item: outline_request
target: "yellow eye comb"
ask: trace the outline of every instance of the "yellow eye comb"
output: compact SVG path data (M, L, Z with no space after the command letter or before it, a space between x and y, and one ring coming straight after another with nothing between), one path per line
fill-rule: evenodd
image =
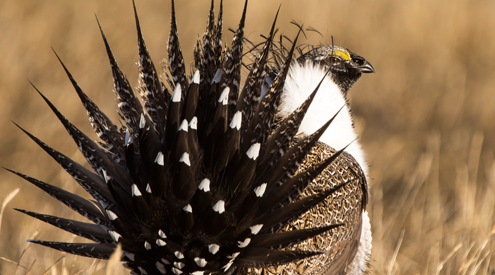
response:
M340 50L336 50L332 52L332 55L339 56L343 58L347 61L351 60L350 59L350 55L346 52Z

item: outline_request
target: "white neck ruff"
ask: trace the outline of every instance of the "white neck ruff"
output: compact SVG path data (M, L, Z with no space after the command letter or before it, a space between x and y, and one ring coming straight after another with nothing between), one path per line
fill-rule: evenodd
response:
M280 107L280 115L284 116L288 115L298 108L310 95L324 77L325 77L305 117L300 126L298 133L309 135L316 131L327 122L343 107L343 108L319 140L337 150L349 145L345 151L353 156L359 164L366 176L368 173L368 167L361 146L357 140L357 136L352 125L352 118L344 97L338 86L334 83L330 77L325 75L326 71L319 65L308 62L302 65L297 62L293 62L289 71L289 75L286 80L282 97L282 104Z

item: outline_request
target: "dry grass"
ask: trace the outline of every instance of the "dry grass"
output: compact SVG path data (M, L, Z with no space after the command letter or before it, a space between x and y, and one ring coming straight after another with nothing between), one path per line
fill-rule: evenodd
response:
M374 237L373 265L375 274L490 274L495 246L491 237L495 223L495 128L493 124L495 116L495 16L495 2L462 0L372 1L289 1L283 2L278 26L288 35L293 37L297 29L288 23L293 19L319 30L327 40L315 34L310 35L307 42L315 44L328 42L332 34L337 45L343 45L364 56L375 66L377 74L364 76L351 90L352 104L364 148L367 153L372 178L370 211ZM84 162L63 128L28 83L29 78L74 123L87 133L91 130L84 111L50 48L57 51L85 91L116 121L111 75L93 15L98 15L117 59L133 85L137 85L137 69L133 61L138 60L131 1L46 1L0 1L0 94L0 144L1 165L23 172L71 191L83 194L81 188L9 121L14 120L49 144L76 160ZM0 274L106 274L106 263L69 255L35 245L27 245L25 240L33 237L50 240L71 241L73 236L7 208L3 216L0 240ZM10 202L9 206L73 218L75 214L39 190L4 170L1 174L0 200L19 187L21 192ZM169 1L151 1L137 3L147 44L156 61L165 56L169 19ZM179 33L185 53L189 53L198 34L203 31L209 2L188 0L178 3ZM249 38L256 39L259 33L266 33L280 1L250 1L246 30ZM242 6L241 1L227 1L225 23L226 27L236 27ZM186 61L191 62L192 56L188 54Z

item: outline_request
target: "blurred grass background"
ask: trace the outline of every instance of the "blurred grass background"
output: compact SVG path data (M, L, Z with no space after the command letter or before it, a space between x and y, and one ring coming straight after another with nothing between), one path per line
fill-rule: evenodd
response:
M293 38L298 29L289 23L293 20L316 29L324 36L308 33L307 42L311 44L330 43L332 34L336 44L344 46L368 59L376 69L376 74L363 76L349 93L361 142L367 154L372 179L370 211L373 234L373 274L492 274L495 246L491 236L494 224L495 190L495 34L495 1L446 0L380 1L306 1L284 0L277 25L285 34ZM0 147L1 165L24 173L81 195L84 191L57 164L12 124L12 119L52 146L81 163L85 162L65 130L27 81L33 82L74 124L87 133L92 131L85 112L50 47L55 49L83 89L113 120L117 120L110 69L94 16L97 14L117 60L133 86L137 86L137 50L131 1L98 1L34 0L14 1L0 0ZM106 264L25 243L31 237L57 241L72 241L74 236L14 211L12 207L79 219L72 211L28 183L5 171L0 171L0 201L17 188L21 190L4 211L0 236L0 274L104 274ZM137 1L137 7L148 48L156 63L166 56L166 43L169 29L170 1ZM179 33L187 64L192 62L192 47L198 35L204 31L209 2L188 0L177 2ZM249 3L245 34L250 39L260 42L259 33L267 34L277 9L282 1L253 1ZM229 36L223 41L230 44L229 28L236 28L242 9L241 1L226 1L225 6L224 31Z

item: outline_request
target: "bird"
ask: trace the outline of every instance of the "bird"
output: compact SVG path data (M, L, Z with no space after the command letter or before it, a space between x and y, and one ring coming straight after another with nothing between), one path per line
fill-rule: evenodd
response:
M28 181L89 220L83 222L21 209L16 210L93 242L73 243L39 240L28 241L72 254L108 260L119 244L122 248L121 262L133 274L195 274L364 274L368 270L371 251L371 229L366 207L368 202L368 170L364 153L356 139L347 92L362 74L375 72L369 61L345 48L333 45L320 46L303 52L297 44L299 33L288 48L278 47L274 41L278 11L269 34L260 46L245 50L244 32L247 9L247 0L230 47L222 48L223 4L221 0L217 20L212 0L205 33L197 41L194 51L194 71L187 73L179 40L174 1L172 0L171 23L167 49L168 57L163 75L158 73L145 44L135 3L133 2L138 44L139 98L120 69L102 29L98 23L111 68L121 125L113 123L83 91L59 56L55 53L87 112L88 116L98 140L93 140L74 125L33 85L64 126L93 170L88 169L46 144L23 128L15 124L61 165L93 199L87 199L14 170L6 169ZM254 61L246 66L241 58L248 52L254 56ZM241 86L241 71L244 65L249 72Z
M314 133L328 121L333 120L301 165L305 168L330 158L337 152L334 148L345 148L345 151L303 190L298 190L295 196L290 196L289 200L306 197L332 188L343 182L347 182L346 190L339 191L285 226L284 231L297 230L338 223L347 223L339 232L326 232L307 241L292 245L293 249L323 249L326 254L292 263L270 268L267 274L364 274L370 267L369 262L371 254L371 231L369 217L365 208L368 197L367 190L368 168L363 151L359 143L355 142L357 136L355 132L347 94L352 85L359 79L362 73L374 73L374 67L361 56L357 55L342 47L331 45L327 45L313 49L300 57L291 65L282 96L282 103L277 115L282 117L290 115L304 99L309 96L314 87L321 85L300 126L295 138L297 140ZM340 202L337 198L340 196L344 197Z

